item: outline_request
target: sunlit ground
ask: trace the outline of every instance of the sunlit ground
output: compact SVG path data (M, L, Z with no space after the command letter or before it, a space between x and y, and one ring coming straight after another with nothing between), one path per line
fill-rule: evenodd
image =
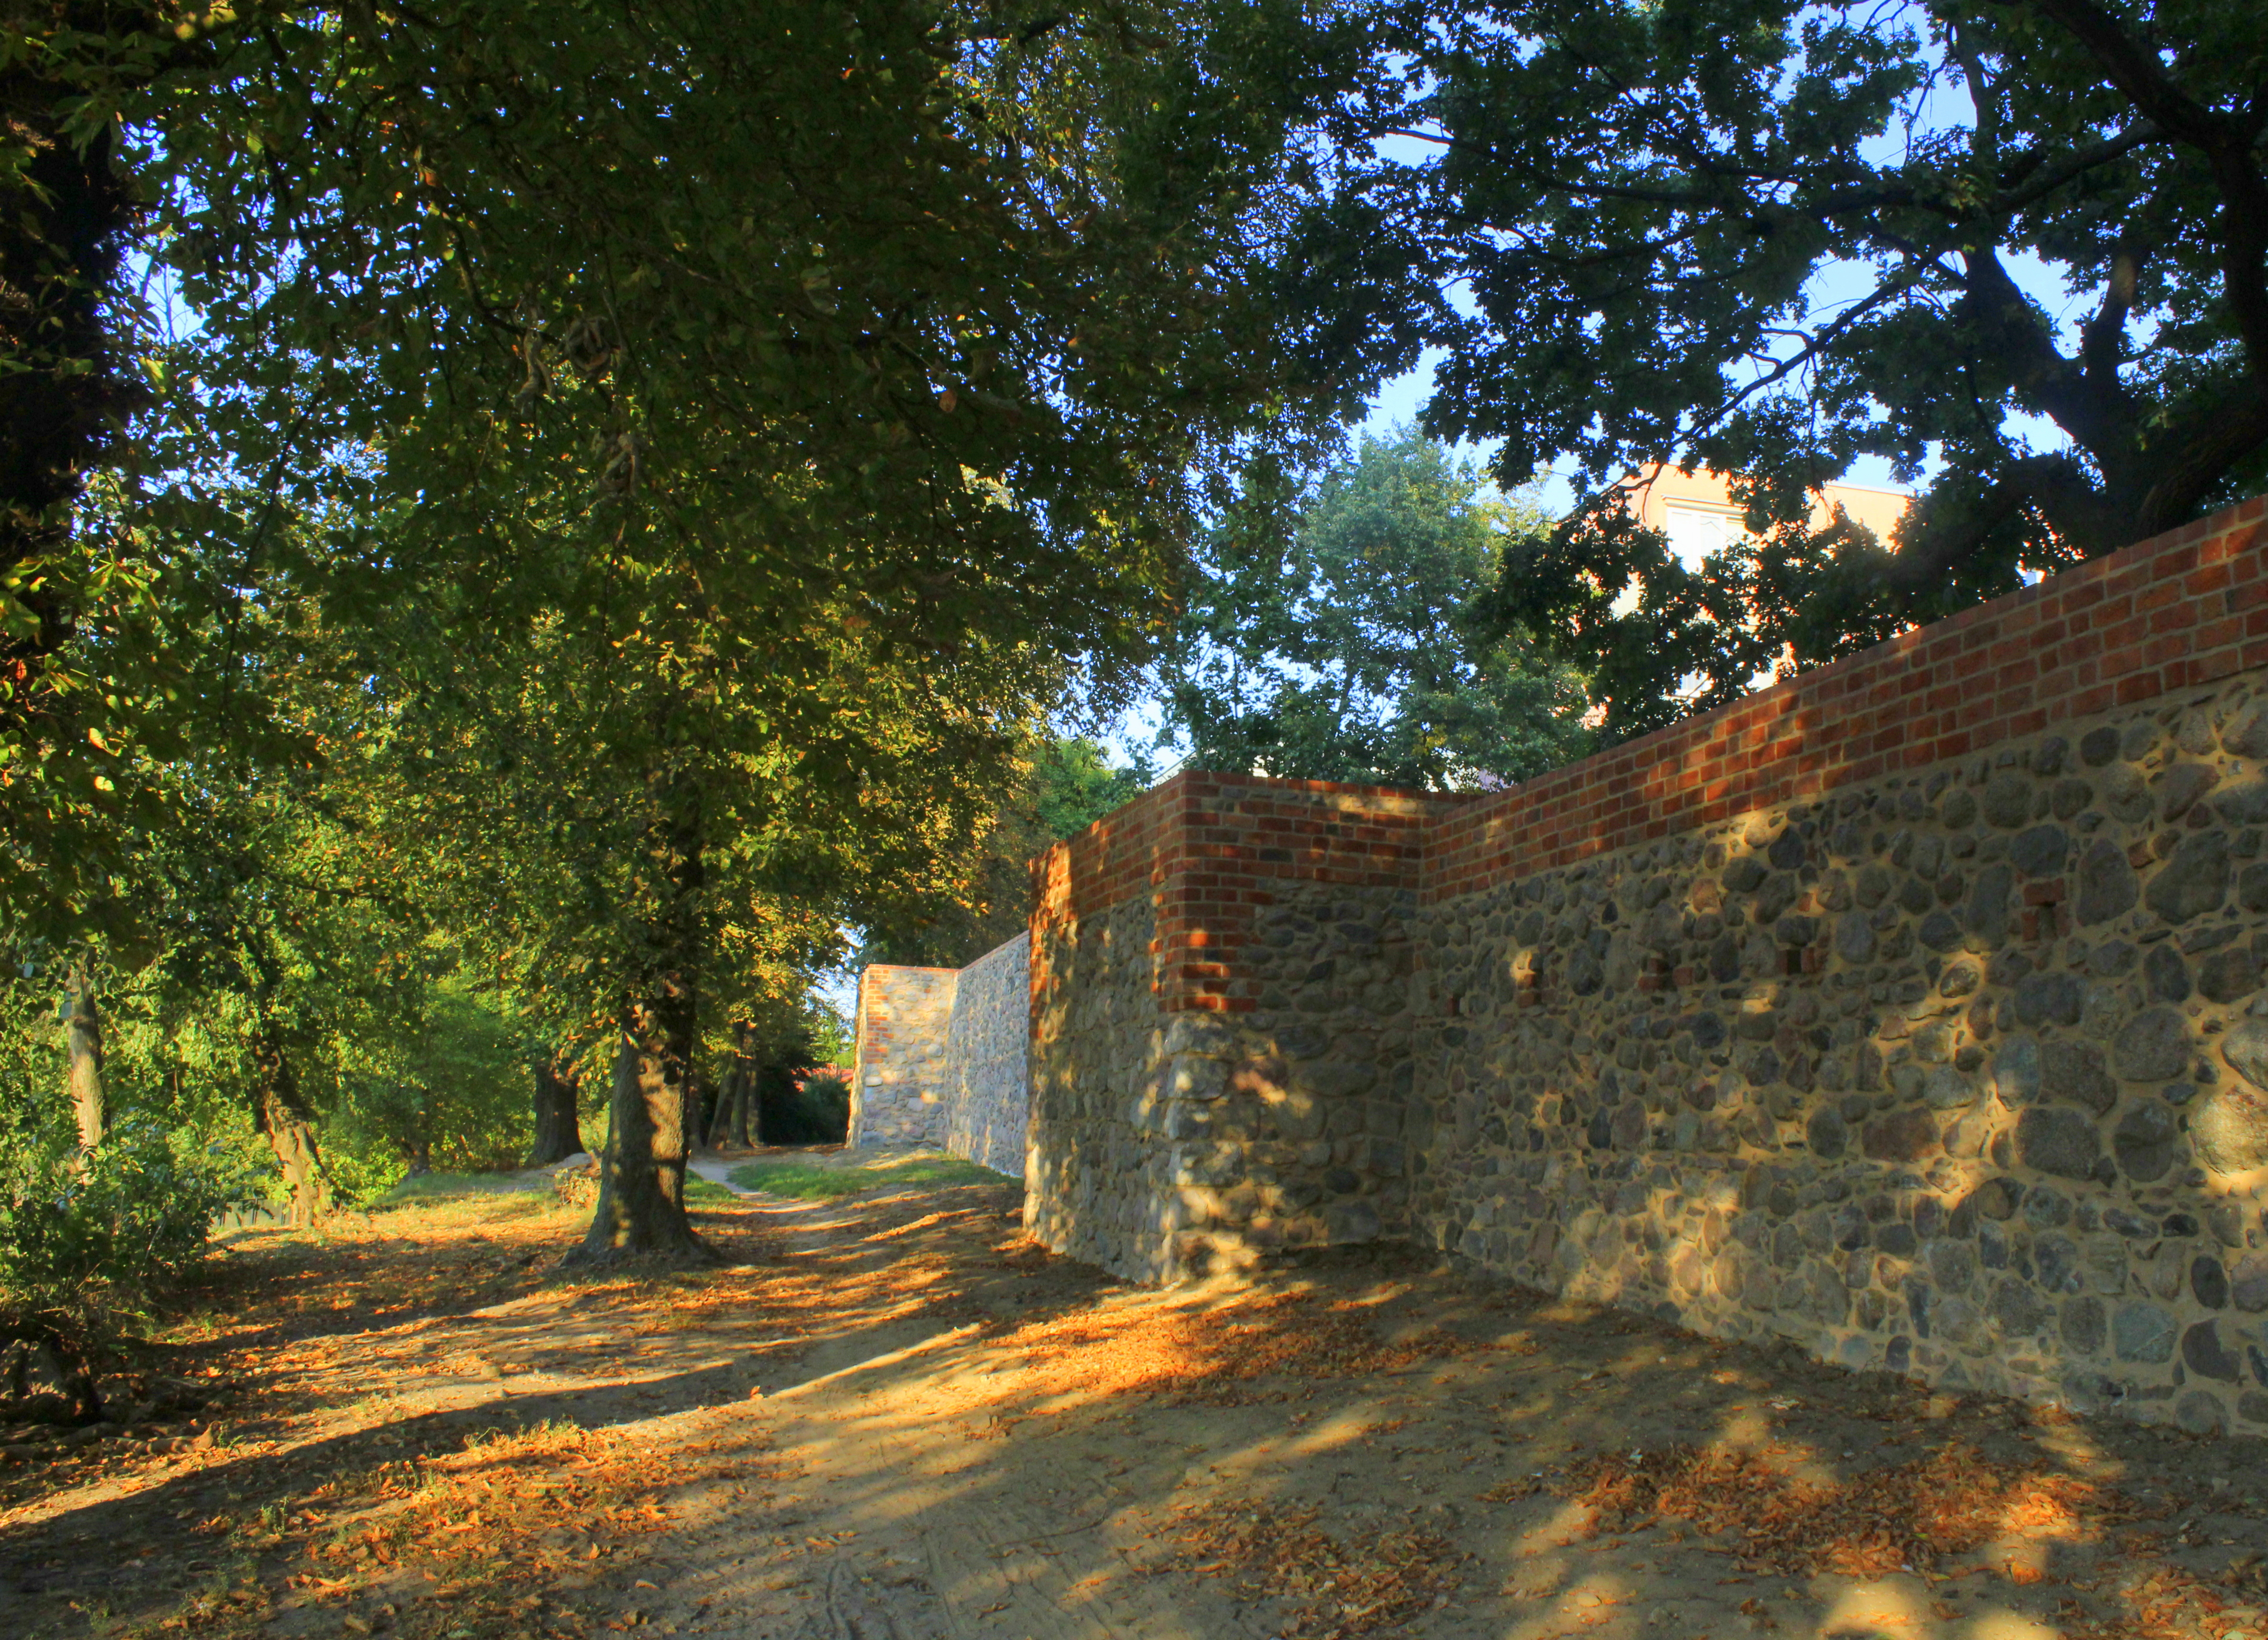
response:
M2258 1444L2075 1420L1705 1341L1630 1317L1462 1280L1410 1255L1334 1255L1248 1285L1155 1293L1127 1289L1021 1241L1012 1184L885 1185L830 1200L703 1203L700 1227L736 1263L717 1270L564 1282L549 1267L581 1221L541 1194L468 1196L239 1241L137 1368L153 1420L144 1433L67 1447L14 1427L0 1436L0 1635L398 1635L446 1640L620 1633L775 1636L1612 1636L2267 1637L2268 1462Z

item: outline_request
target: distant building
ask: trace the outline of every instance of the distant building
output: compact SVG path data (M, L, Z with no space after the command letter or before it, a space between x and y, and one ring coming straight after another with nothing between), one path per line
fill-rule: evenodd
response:
M1689 565L1742 540L1746 535L1742 507L1734 499L1727 476L1704 469L1687 475L1672 467L1658 466L1638 479L1636 491L1640 522L1663 532L1674 554ZM1827 485L1814 494L1814 525L1830 522L1832 508L1840 506L1854 521L1869 528L1887 546L1913 498L1897 491L1837 484Z

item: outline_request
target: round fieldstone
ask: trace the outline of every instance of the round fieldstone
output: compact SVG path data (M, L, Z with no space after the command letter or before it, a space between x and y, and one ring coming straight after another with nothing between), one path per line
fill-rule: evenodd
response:
M2050 1301L2028 1282L2012 1278L2003 1280L1993 1293L1990 1312L2005 1336L2027 1338L2042 1329L2052 1313Z
M2179 1138L2176 1119L2166 1106L2155 1101L2133 1107L2121 1119L2113 1133L2112 1148L2121 1171L2136 1183L2150 1183L2164 1176L2176 1160Z
M2100 1299L2090 1295L2067 1299L2062 1308L2060 1332L2065 1344L2077 1354L2091 1356L2100 1352L2107 1337L2106 1309Z
M2051 876L2060 873L2065 867L2069 846L2069 836L2060 825L2043 824L2021 831L2011 841L2009 859L2015 868L2030 876Z
M2221 728L2220 739L2222 749L2235 755L2257 759L2268 757L2268 708L2255 705L2235 712Z
M2160 783L2159 805L2161 816L2169 823L2180 818L2218 783L2218 772L2209 765L2185 762L2169 771Z
M2268 779L2256 779L2224 790L2216 794L2211 805L2213 811L2228 824L2237 826L2255 825L2268 820Z
M2226 1063L2256 1088L2268 1089L2268 1020L2246 1018L2229 1031L2222 1039L2220 1053Z
M1795 827L1788 826L1774 839L1767 851L1767 860L1775 869L1792 871L1800 868L1806 861L1807 853L1804 840Z
M2249 1313L2268 1312L2268 1252L2250 1252L2238 1259L2229 1272L2229 1299L2237 1310Z
M2083 1004L2083 991L2075 976L2059 971L2029 973L2018 982L2014 994L2017 1019L2025 1025L2036 1027L2046 1023L2073 1025L2079 1022Z
M2129 1081L2163 1082L2181 1075L2188 1069L2191 1055L2189 1027L2180 1014L2169 1006L2144 1009L2118 1031L2113 1045L2113 1061L2117 1075Z
M2254 1087L2229 1084L2218 1089L2191 1116L2191 1131L2198 1155L2208 1168L2221 1173L2242 1173L2268 1166L2268 1096Z
M1767 872L1764 863L1754 856L1743 855L1731 862L1724 871L1721 880L1725 888L1735 893L1750 893L1764 881Z
M2268 861L2245 866L2239 875L2237 888L2238 903L2242 910L2251 912L2268 912Z
M2218 909L2226 899L2230 880L2231 866L2227 833L2217 830L2194 833L2184 838L2152 878L2146 898L2151 909L2169 923L2180 923Z
M1876 942L1870 918L1865 911L1854 909L1842 914L1836 921L1833 938L1836 954L1847 963L1864 964L1873 957Z
M2016 1127L2015 1144L2018 1156L2026 1166L2059 1177L2076 1179L2090 1177L2100 1153L2100 1141L2092 1119L2080 1111L2036 1105L2021 1112Z
M2139 898L2139 880L2124 851L2104 839L2099 839L2088 846L2079 864L2075 915L2083 926L2107 921L2133 908Z
M2109 726L2102 726L2091 730L2080 739L2080 754L2082 762L2088 766L2100 767L2110 763L2117 757L2120 737L2117 729Z
M2040 1096L2042 1085L2042 1057L2038 1045L2031 1038L2014 1038L2001 1047L1992 1060L1993 1090L1999 1100L2012 1107L2029 1104Z
M2029 779L2015 770L2006 770L1996 772L1987 783L1982 798L1982 811L1988 824L2004 830L2014 830L2026 824L2031 817L2033 787Z
M2227 1427L2226 1411L2218 1397L2202 1389L2191 1389L2183 1393L2175 1404L2175 1420L2178 1427L2193 1435L2208 1436L2223 1434Z
M2201 1254L2192 1260L2190 1274L2191 1290L2198 1303L2205 1308L2217 1311L2227 1307L2229 1297L2229 1284L2227 1272L2220 1260L2210 1254Z
M2070 821L2086 810L2094 799L2093 787L2087 781L2075 776L2057 780L2051 791L2051 811L2058 820Z
M1974 823L1977 810L1976 801L1968 792L1957 790L1948 796L1941 808L1940 816L1944 824L1951 830L1961 831Z
M2144 978L2153 1000L2167 1002L2179 1002L2190 996L2191 986L2188 968L2180 953L2168 942L2152 947L2143 964Z
M1841 1156L1848 1142L1849 1127L1837 1110L1832 1107L1825 1107L1814 1112L1807 1122L1806 1134L1808 1145L1813 1153L1822 1159L1833 1159Z
M1966 1106L1975 1101L1975 1089L1965 1075L1950 1065L1940 1064L1934 1067L1925 1075L1921 1095L1929 1108L1943 1111Z
M2114 816L2129 824L2138 824L2148 818L2154 803L2151 794L2139 775L2132 768L2123 763L2106 769L2099 782L2104 803Z
M2041 1235L2035 1246L2035 1266L2041 1286L2049 1292L2077 1292L2081 1285L2080 1254L2077 1245L2066 1236L2052 1232Z
M1978 873L1963 912L1963 920L1970 934L1988 947L2006 942L2009 928L2009 905L2014 884L2011 867L2005 862L1987 866ZM1957 883L1957 878L1948 877L1948 881Z
M1962 936L1961 925L1948 913L1940 910L1931 913L1922 922L1917 931L1920 942L1930 949L1941 952L1951 949L1959 943Z
M1869 1159L1896 1162L1917 1161L1938 1148L1937 1121L1926 1110L1911 1109L1886 1114L1868 1123L1862 1131L1862 1152Z
M1641 1148L1648 1133L1645 1106L1635 1098L1624 1103L1615 1114L1612 1125L1612 1136L1615 1148L1630 1150Z
M2027 1224L2036 1230L2050 1230L2069 1223L2073 1211L2070 1200L2061 1193L2045 1184L2034 1184L2025 1193L2021 1208Z
M2117 1100L2117 1088L2106 1071L2101 1052L2088 1044L2058 1040L2046 1044L2040 1053L2039 1092L2045 1100L2081 1105L2097 1116L2106 1115Z
M2238 1001L2259 988L2258 967L2250 946L2238 945L2223 949L2203 958L2198 965L2198 989L2207 1000L2224 1004Z
M2070 742L2062 735L2050 735L2035 749L2029 763L2033 773L2042 776L2051 776L2061 772L2070 750Z
M2207 1319L2191 1325L2183 1333L2182 1354L2186 1369L2198 1376L2228 1383L2238 1382L2242 1364L2239 1355L2220 1337L2217 1321Z
M2132 971L2138 955L2138 947L2122 938L2106 942L2089 954L2088 965L2090 971L2101 978L2115 978Z
M2119 1305L2111 1319L2111 1340L2115 1355L2119 1360L2139 1363L2159 1364L2171 1361L2178 1332L2177 1321L2172 1312L2160 1304L2144 1302L2132 1302Z

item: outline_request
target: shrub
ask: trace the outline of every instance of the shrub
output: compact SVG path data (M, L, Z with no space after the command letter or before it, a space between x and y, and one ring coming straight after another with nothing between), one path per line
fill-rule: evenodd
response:
M85 1419L100 1416L94 1363L126 1323L141 1318L205 1255L209 1228L217 1213L263 1199L262 1172L245 1153L222 1146L200 1148L148 1120L129 1119L89 1155L48 1138L20 1133L0 1137L0 1340L48 1354Z

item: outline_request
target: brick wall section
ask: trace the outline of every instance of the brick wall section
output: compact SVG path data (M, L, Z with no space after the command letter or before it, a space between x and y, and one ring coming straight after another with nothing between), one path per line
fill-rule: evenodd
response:
M1035 928L1074 922L1147 893L1155 912L1156 990L1161 1012L1250 1013L1257 1004L1257 986L1236 964L1260 908L1276 905L1281 885L1295 882L1362 889L1418 888L1427 828L1437 816L1475 801L1469 797L1318 781L1277 780L1256 776L1184 772L1037 858L1033 865ZM1047 983L1044 970L1035 968L1035 986Z
M1425 841L1425 896L1429 901L1485 888L1736 816L1980 752L2061 723L2268 664L2268 498L2255 499L1743 699L1445 814Z

